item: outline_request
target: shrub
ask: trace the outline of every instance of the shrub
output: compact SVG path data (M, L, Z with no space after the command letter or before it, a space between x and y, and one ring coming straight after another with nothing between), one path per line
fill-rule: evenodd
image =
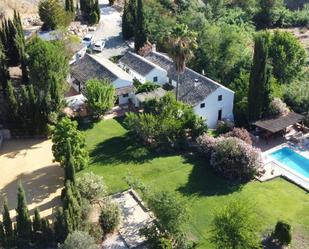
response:
M232 129L232 125L225 121L218 121L217 125L216 130L218 134L223 134L228 132Z
M229 137L218 141L215 146L214 150L211 156L211 165L215 171L219 173L224 177L230 180L234 180L240 182L244 182L249 180L253 178L261 164L260 159L260 151L254 148L243 141L237 138L233 137Z
M288 245L291 243L292 237L291 230L291 226L287 223L283 221L278 221L275 227L275 229L273 237L277 239L281 245Z
M102 209L101 212L99 219L100 224L103 231L104 236L105 235L112 232L116 229L120 222L120 211L118 207L115 203L109 202L107 202Z
M258 233L258 229L259 223L256 219L254 213L251 208L245 201L234 200L224 207L215 214L214 219L212 223L213 228L211 231L211 241L217 249L230 248L247 249L260 248L259 244L260 244Z
M88 21L89 25L93 25L97 23L98 23L98 19L99 21L97 13L94 11L89 15L89 20Z
M235 137L240 139L250 145L252 145L252 141L251 137L249 133L246 129L242 128L234 128L233 130L227 133L222 135L222 136L226 138L229 137Z
M107 193L107 188L105 184L102 176L95 175L93 172L89 172L91 173L86 173L77 179L77 187L82 197L86 199L92 203L101 199L105 197Z
M274 98L271 102L270 104L268 113L269 117L278 117L286 115L289 113L289 110L287 106L282 100L278 98Z
M199 151L202 155L208 159L210 159L213 151L218 139L215 138L211 136L207 135L207 133L205 133L203 134L197 138L197 142L199 146Z
M84 248L91 249L96 249L100 248L96 245L95 241L88 233L80 231L75 231L71 234L69 234L65 241L63 245L60 246L60 249L86 249Z
M146 83L139 85L137 88L136 94L146 92L151 92L160 87L160 86L152 82L146 82Z

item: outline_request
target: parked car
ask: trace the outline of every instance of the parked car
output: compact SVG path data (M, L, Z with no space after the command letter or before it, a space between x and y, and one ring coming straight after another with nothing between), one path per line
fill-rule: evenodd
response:
M98 42L97 40L93 46L93 50L95 51L102 52L103 49L105 45L105 41L103 40L98 40Z
M82 43L83 44L87 47L90 47L94 42L94 36L92 34L88 34L83 38Z

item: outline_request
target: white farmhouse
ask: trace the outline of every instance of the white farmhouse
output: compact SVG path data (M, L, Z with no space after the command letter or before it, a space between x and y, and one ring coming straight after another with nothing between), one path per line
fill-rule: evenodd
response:
M146 83L144 82L149 81L159 84L165 84L166 82L167 75L167 71L159 66L155 64L141 56L135 53L129 52L127 52L119 61L119 65L134 78L135 78L142 83Z
M119 67L115 64L108 60L100 56L86 54L83 58L75 62L71 67L71 77L70 81L72 86L80 93L84 93L85 85L86 81L90 79L106 79L110 81L116 90L117 99L116 104L121 105L127 104L129 100L134 94L133 78Z
M226 87L192 70L187 67L184 72L180 76L179 93L178 95L180 100L190 105L194 108L195 113L202 117L206 122L209 128L215 128L218 121L224 119L233 120L233 112L234 92ZM123 68L130 69L128 70L134 72L134 77L138 79L143 78L152 81L162 84L168 83L173 85L175 88L177 80L177 73L173 61L166 55L152 50L143 57L132 53L128 53L120 60ZM155 76L157 81L151 79ZM156 72L156 74L152 74L152 72Z

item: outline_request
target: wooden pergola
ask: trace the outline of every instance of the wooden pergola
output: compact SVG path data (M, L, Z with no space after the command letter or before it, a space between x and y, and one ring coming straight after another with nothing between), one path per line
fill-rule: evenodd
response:
M303 115L293 112L291 112L287 114L287 115L276 118L261 120L257 121L251 124L266 131L267 131L272 134L277 133L284 130L288 127L303 121L304 117Z

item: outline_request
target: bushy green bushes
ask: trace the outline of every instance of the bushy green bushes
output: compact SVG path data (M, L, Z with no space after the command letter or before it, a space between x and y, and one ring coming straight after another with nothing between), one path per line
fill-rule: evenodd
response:
M99 248L95 241L88 233L81 231L75 231L71 234L69 234L65 241L63 245L60 246L60 249L86 249L84 248L91 249L97 249Z
M103 234L106 235L109 233L113 232L116 229L120 222L120 211L118 207L115 203L110 202L106 202L103 207L102 206L101 213L99 219L100 224L103 231Z
M97 175L92 172L88 173L86 173L79 177L76 182L77 186L78 189L81 195L81 197L87 199L90 203L96 202L103 199L107 194L107 188L104 181L102 176Z
M233 129L233 130L222 135L224 137L235 137L240 139L250 145L252 145L252 141L251 137L249 133L246 129L242 128L236 128L238 127L234 128Z
M274 232L273 237L278 240L278 242L282 245L288 245L291 243L292 237L291 230L291 226L286 222L282 221L278 221L275 227L275 231Z
M126 115L125 123L128 129L135 134L137 138L138 138L146 144L153 148L160 149L178 149L184 146L188 137L192 137L195 138L207 130L203 120L197 116L189 106L181 102L176 101L175 96L171 93L165 94L165 96L158 100L151 100L145 103L144 104L144 112L140 114L130 113Z
M89 25L93 25L97 23L98 21L98 16L96 12L94 11L90 13L89 18L89 22L88 20Z

